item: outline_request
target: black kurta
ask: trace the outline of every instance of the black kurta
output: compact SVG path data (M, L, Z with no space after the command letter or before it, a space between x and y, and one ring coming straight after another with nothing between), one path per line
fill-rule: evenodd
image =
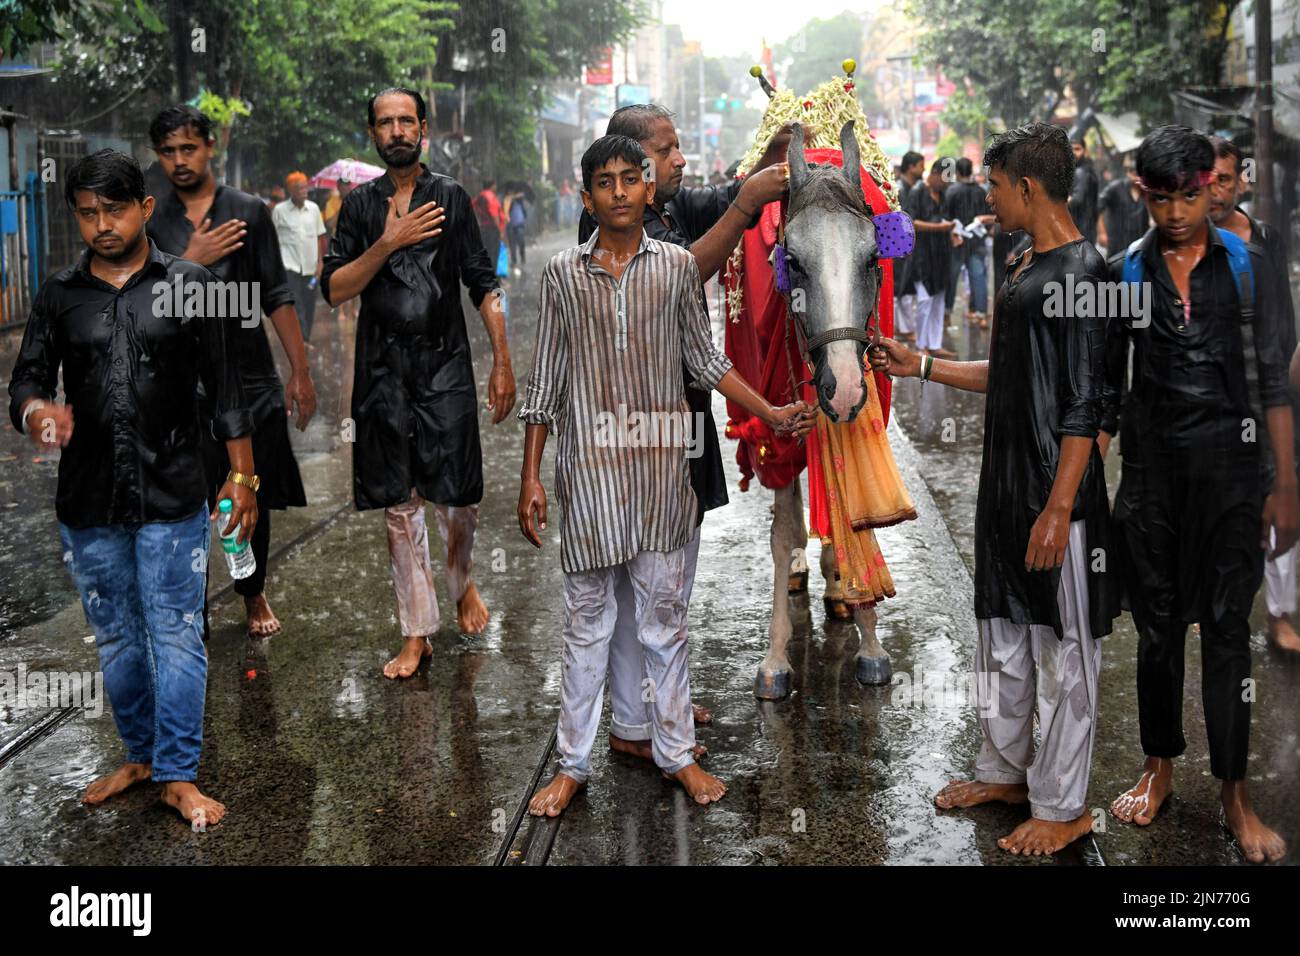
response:
M493 261L484 249L469 196L457 181L422 168L411 197L410 210L433 201L445 211L441 235L394 252L361 293L351 410L356 429L353 450L354 499L358 510L388 507L408 500L413 486L428 502L463 507L481 501L483 484L475 382L459 286L464 282L476 307L498 286ZM322 287L328 300L332 273L363 255L383 234L389 199L396 192L392 179L386 175L353 189L343 202L336 232L323 266Z
M714 226L737 196L743 184L741 179L723 186L683 187L665 206L662 218L650 205L645 208L643 225L648 238L688 248ZM726 505L729 501L720 445L712 412L711 394L686 385L686 396L688 404L695 420L703 423L703 452L690 460L692 486L700 506L698 518L702 521L704 512ZM585 243L596 227L596 222L584 209L579 222L579 243ZM683 381L689 383L695 378L683 364ZM757 213L750 227L757 223Z
M1144 279L1152 293L1150 325L1136 329L1131 322L1112 322L1107 339L1107 378L1102 429L1119 437L1124 466L1114 512L1126 576L1141 584L1146 612L1154 619L1193 622L1247 617L1263 572L1263 552L1258 543L1261 511L1273 470L1264 410L1290 403L1277 297L1279 286L1261 247L1250 243L1254 280L1253 355L1245 349L1240 308L1223 240L1212 226L1206 252L1190 275L1190 316L1162 259L1154 227L1143 239ZM1122 279L1123 255L1115 255L1109 265L1112 281ZM1132 382L1125 375L1132 344Z
M950 233L942 231L916 231L914 251L908 258L908 268L901 295L915 295L916 283L921 282L931 297L935 297L946 289L952 253ZM942 198L936 202L924 180L919 180L909 192L904 209L914 220L935 223L944 221L942 210Z
M254 421L252 443L254 466L262 482L257 497L260 508L281 509L306 505L304 488L290 442L283 386L278 374L262 315L252 328L235 319L228 320L234 341L233 360L239 371L246 400ZM248 225L242 248L207 267L221 282L258 283L261 308L267 316L278 307L294 302L283 265L278 236L266 207L259 198L219 184L206 217L214 228L235 218ZM158 197L156 210L147 225L149 235L163 252L182 256L195 230L176 191L169 188ZM210 497L214 499L230 468L224 444L213 439L210 428L204 428L203 455ZM200 392L200 406L207 418L212 417L212 403Z
M990 351L983 452L975 522L976 617L1008 618L1017 623L1052 626L1060 638L1062 629L1057 600L1060 571L1026 571L1025 560L1031 529L1047 503L1058 468L1062 438L1073 436L1095 438L1101 418L1106 318L1098 307L1078 307L1077 289L1105 278L1105 263L1090 243L1082 239L1035 255L1019 276L1014 275L1023 256L1009 267L1007 280L998 292ZM1071 509L1070 521L1085 520L1091 634L1097 638L1109 633L1120 608L1113 568L1096 560L1098 548L1109 555L1109 513L1102 461L1095 444ZM1053 300L1051 283L1057 283L1061 298Z

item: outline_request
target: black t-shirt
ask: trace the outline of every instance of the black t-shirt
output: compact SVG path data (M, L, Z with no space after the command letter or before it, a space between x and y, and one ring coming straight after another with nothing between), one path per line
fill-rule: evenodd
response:
M1107 233L1109 254L1123 253L1132 242L1142 237L1150 226L1149 216L1145 202L1141 197L1133 199L1127 178L1112 181L1101 194L1099 205Z

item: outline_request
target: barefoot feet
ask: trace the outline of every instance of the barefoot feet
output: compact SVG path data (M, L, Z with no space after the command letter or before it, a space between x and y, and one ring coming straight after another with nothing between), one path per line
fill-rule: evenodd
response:
M1136 786L1117 797L1111 806L1111 814L1123 822L1133 822L1140 826L1147 826L1153 821L1162 806L1173 791L1173 765L1171 759L1148 757L1142 775Z
M196 830L200 831L220 823L226 812L226 807L218 801L206 796L191 782L169 782L164 784L161 796L162 801L177 810L183 818Z
M271 609L264 593L251 597L245 597L245 601L247 621L247 632L250 637L265 637L278 633L281 629L281 623Z
M649 761L653 760L651 740L635 740L620 738L611 733L609 737L609 745L612 750L640 758ZM697 743L692 750L693 757L698 760L706 756L708 752L707 747L702 744Z
M97 779L89 785L82 799L82 803L88 805L97 805L118 794L136 783L150 779L151 773L151 763L135 763L127 762L112 773Z
M417 669L422 658L432 656L432 648L425 636L407 637L399 654L384 665L383 672L385 677L391 679L409 678Z
M488 610L481 597L475 584L471 581L467 586L465 593L457 605L458 611L458 625L462 633L473 635L481 633L486 627L490 616Z
M1013 784L987 783L976 781L952 780L934 798L935 805L941 809L950 809L970 807L990 802L1002 802L1012 804L1023 804L1028 802L1028 794L1027 785L1023 783Z
M1245 781L1224 782L1222 791L1223 811L1223 823L1232 833L1244 857L1251 863L1274 862L1282 859L1287 853L1286 843L1278 834L1262 823L1251 808Z
M710 710L701 705L692 703L692 709L693 721L698 726L711 724L713 721L713 716Z
M1020 825L1008 835L998 840L998 845L1014 855L1050 856L1091 831L1092 825L1092 815L1085 811L1082 815L1074 820L1061 822L1031 818Z
M585 782L580 782L562 773L557 773L548 784L536 793L530 801L528 807L529 813L535 816L557 817L568 805L575 794L585 786Z
M1300 638L1286 615L1276 618L1269 614L1267 633L1268 642L1275 649L1285 653L1300 654Z
M681 783L691 798L701 805L716 802L727 792L727 786L719 779L704 771L694 762L674 774L663 773L665 777Z

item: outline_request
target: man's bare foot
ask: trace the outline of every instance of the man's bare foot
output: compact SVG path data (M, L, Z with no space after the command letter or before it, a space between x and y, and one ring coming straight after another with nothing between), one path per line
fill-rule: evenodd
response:
M720 800L727 791L726 785L719 779L701 769L698 764L692 763L673 774L663 773L666 778L675 780L683 785L689 795L698 803L702 805Z
M1092 817L1086 810L1081 816L1071 821L1060 822L1031 818L1020 825L1008 835L998 840L998 845L1014 855L1050 856L1075 840L1089 833L1092 827Z
M201 830L219 823L226 813L226 807L219 802L201 793L194 783L177 781L164 784L161 796L162 801L177 810L183 818L197 830Z
M710 725L713 721L713 716L710 710L703 706L692 703L692 709L693 721L697 726L704 725Z
M265 637L278 633L281 629L281 623L271 609L264 593L251 597L245 597L248 635L252 637Z
M1223 822L1233 834L1244 857L1251 863L1274 862L1282 859L1287 853L1287 846L1282 837L1262 823L1251 807L1245 781L1233 781L1223 783L1222 798L1224 815Z
M406 678L414 674L418 667L422 658L432 656L432 647L424 636L407 637L403 646L398 655L385 664L383 670L384 676L390 679Z
M1287 615L1275 618L1269 614L1267 633L1269 643L1274 648L1285 653L1300 654L1300 635L1296 632Z
M934 798L934 804L941 809L965 808L991 802L1002 802L1012 804L1023 804L1028 802L1028 794L1027 785L1023 783L1012 784L990 783L975 781L951 780Z
M1171 759L1148 757L1141 778L1133 788L1120 795L1111 805L1111 814L1124 822L1133 822L1140 826L1147 826L1154 820L1160 809L1173 790L1173 765Z
M569 804L574 795L585 786L585 782L580 782L565 774L557 772L550 782L533 796L529 803L529 813L535 816L557 817Z
M611 733L609 737L609 745L612 750L647 760L653 760L651 740L632 740L621 738ZM692 756L697 760L701 759L707 755L708 751L706 746L698 743L692 749Z
M475 584L471 581L467 586L465 593L457 605L458 611L458 624L461 631L466 634L475 635L480 633L486 628L490 614L479 593Z
M82 798L82 803L88 805L97 805L125 790L136 783L149 779L151 775L151 764L127 762L110 774L97 779L90 784Z

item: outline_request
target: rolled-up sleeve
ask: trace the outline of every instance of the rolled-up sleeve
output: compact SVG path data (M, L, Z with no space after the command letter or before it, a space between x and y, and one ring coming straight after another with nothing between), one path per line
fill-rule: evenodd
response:
M1253 337L1255 348L1255 372L1259 385L1260 402L1266 408L1291 405L1291 396L1287 382L1290 354L1284 354L1285 345L1294 341L1294 333L1288 336L1281 327L1284 318L1293 322L1290 314L1278 300L1279 285L1274 281L1274 269L1266 257L1251 251L1255 300L1254 304Z
M330 284L333 273L359 258L367 249L363 231L362 196L354 190L343 200L338 217L336 231L332 238L322 267L321 288L324 297L332 306L339 304L331 297Z
M678 311L683 360L688 370L695 378L689 385L704 392L713 390L732 367L732 362L713 342L709 318L704 306L705 301L699 271L693 257L688 256L685 261L686 274L678 295Z
M49 283L39 291L31 310L8 388L11 399L9 408L11 420L18 431L22 432L21 412L24 405L34 397L50 402L56 395L60 358L51 322Z
M259 205L253 222L249 224L252 246L258 252L255 264L262 308L267 315L282 306L294 304L294 297L288 281L280 248L279 235L267 207Z
M1106 328L1110 317L1104 313L1105 298L1099 286L1099 277L1093 275L1077 276L1076 288L1093 285L1095 308L1081 310L1089 314L1065 317L1065 334L1058 338L1058 405L1060 412L1060 435L1065 436L1096 438L1102 417L1102 397L1104 382ZM1069 314L1080 310L1068 309Z
M568 393L569 357L564 318L561 312L565 300L557 289L553 265L548 264L541 281L537 335L526 393L517 417L529 424L541 424L558 433Z
M251 435L254 428L253 416L245 397L238 365L234 358L234 319L203 315L198 318L199 373L206 394L214 399L212 430L213 438L222 442ZM201 281L217 281L209 272Z

